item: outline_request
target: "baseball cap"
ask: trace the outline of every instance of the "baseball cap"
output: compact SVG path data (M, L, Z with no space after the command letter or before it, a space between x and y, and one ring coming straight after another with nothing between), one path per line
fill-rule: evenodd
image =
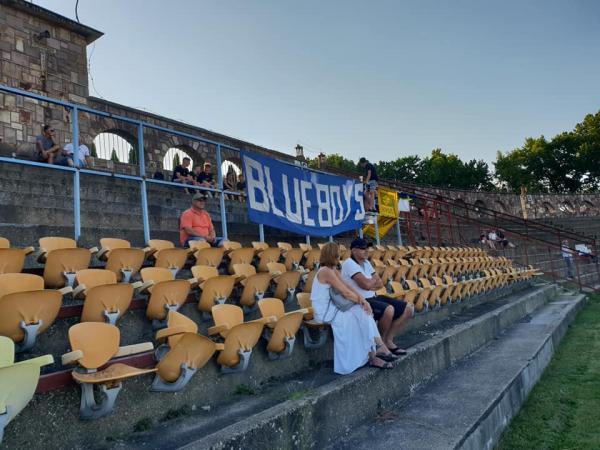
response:
M358 238L353 240L350 246L351 249L357 248L362 249L367 249L368 247L372 247L372 243L366 240L361 238Z
M192 198L193 201L200 200L206 201L207 197L205 194L201 193L196 193Z

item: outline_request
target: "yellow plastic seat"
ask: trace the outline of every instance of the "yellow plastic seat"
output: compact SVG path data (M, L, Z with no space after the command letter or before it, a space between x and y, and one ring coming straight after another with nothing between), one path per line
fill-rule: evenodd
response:
M88 249L80 248L70 248L66 249L59 249L48 252L44 269L43 275L46 287L55 288L60 288L66 285L72 287L74 282L76 273L80 270L88 268L91 260L91 254Z
M188 256L188 251L184 249L174 248L168 248L159 250L154 254L155 262L155 267L163 267L169 269L175 277L177 273L185 264Z
M278 262L280 258L281 252L280 248L273 248L269 247L258 254L259 260L257 268L257 272L268 272L268 264L274 262Z
M171 249L176 247L173 242L166 240L152 239L147 242L147 247L143 249L147 257L155 260L155 253L163 249Z
M160 362L167 352L177 344L183 333L198 333L198 326L193 320L182 314L176 311L169 311L167 319L167 326L157 331L154 339L161 344L156 348L155 355L155 359Z
M194 375L198 369L202 368L210 359L216 351L217 344L208 338L204 336L191 332L187 332L180 335L180 339L177 342L160 361L156 367L157 371L151 387L151 391L162 392L177 392L183 389Z
M294 347L295 341L295 336L303 322L304 314L308 313L309 309L301 309L286 313L284 307L283 302L277 298L266 298L260 300L258 303L261 314L264 319L276 318L276 322L272 322L268 323L264 330L263 336L267 342L267 348L269 359L273 360L278 359L284 359L290 357Z
M301 249L297 248L288 250L284 254L284 263L287 270L297 270L300 266L304 253Z
M287 302L293 300L294 296L302 275L302 272L296 271L286 271L285 265L281 263L269 263L268 265L269 273L274 277L273 279L276 284L276 287L273 296L279 299Z
M312 287L315 276L316 276L317 270L312 270L305 275L304 284L302 290L302 292L306 293L310 293L312 291Z
M209 314L213 306L217 304L223 304L229 299L233 290L236 279L236 276L220 275L209 279L198 285L202 292L199 299L198 306L199 310L203 312L205 316Z
M129 283L132 277L139 272L144 262L145 258L144 250L133 248L115 248L108 253L106 265L106 270L113 271L117 276L117 280Z
M277 247L283 252L287 252L291 250L292 250L293 247L292 244L285 242L277 242Z
M303 333L304 345L305 349L316 349L322 347L326 343L329 332L328 331L329 325L319 322L314 319L314 311L309 291L302 293L298 293L296 297L299 307L304 311L303 322L301 328Z
M226 250L224 251L230 252L242 248L242 244L240 242L227 240L223 240L220 245Z
M405 290L400 282L394 281L389 284L392 289L392 293L387 295L393 298L400 299L408 303L414 304L419 293L421 289L416 286L416 283L412 282L411 283L412 288L407 289Z
M0 274L9 273L19 273L23 270L25 259L25 253L23 250L15 248L0 248Z
M131 284L120 283L114 284L99 285L87 290L87 294L85 299L81 316L81 322L105 322L115 325L117 321L128 309L132 300L134 288Z
M89 289L99 286L117 283L117 275L112 271L101 269L84 269L79 271L78 271L75 277L75 286L72 294L74 298L85 298Z
M14 344L12 340L4 336L0 336L0 443L1 443L6 425L12 421L27 405L34 395L39 379L41 366L50 365L54 362L52 355L46 355L16 363L14 363Z
M42 264L46 262L46 259L49 252L53 250L77 248L77 244L75 240L70 238L62 237L44 237L39 239L39 245L40 249L37 257L37 261Z
M255 253L258 253L270 247L269 246L267 243L258 241L254 241L251 243L253 248L255 249Z
M234 305L221 304L213 306L212 311L212 315L215 325L208 330L209 335L219 335L224 338L224 342L217 345L217 350L220 351L217 362L221 367L221 373L237 373L245 371L249 364L252 351L258 342L264 327L265 320L261 319L248 322L243 322L243 312L241 308Z
M319 263L321 250L317 248L318 249L311 249L306 255L305 263L304 264L304 268L308 270L318 269L319 267Z
M255 267L249 264L234 264L234 274L238 277L240 285L242 286L242 291L239 298L240 305L248 309L253 307L257 301L263 298L270 284L272 278L270 274L266 273L261 273L257 274Z
M199 250L207 248L211 248L211 244L206 241L202 240L195 240L189 242L189 246L190 252L194 253Z
M101 247L96 255L98 259L102 261L106 261L109 256L111 251L117 249L126 249L131 248L130 242L126 240L117 238L100 238L100 245Z
M196 265L206 265L218 268L222 261L224 254L225 249L221 247L207 248L198 250L195 254L196 261Z
M301 250L305 253L307 253L313 249L313 248L310 244L304 243L299 243L298 245Z
M170 280L159 282L153 285L150 294L146 311L146 316L153 321L153 327L156 329L166 325L166 319L169 311L177 311L185 302L190 290L190 283L186 280Z
M120 331L116 326L104 323L94 322L85 322L69 327L69 339L72 351L62 356L62 365L77 364L78 368L72 371L72 377L81 387L80 418L86 420L97 419L105 416L113 410L117 396L122 387L122 381L127 378L154 372L157 369L142 369L119 363L114 363L105 369L99 370L103 366L116 358L153 350L153 345L149 342L120 347ZM93 388L95 384L100 385L100 390L104 394L100 402L96 401Z
M228 254L229 260L228 270L230 274L234 274L234 265L239 264L252 264L254 256L254 248L239 248L232 251Z

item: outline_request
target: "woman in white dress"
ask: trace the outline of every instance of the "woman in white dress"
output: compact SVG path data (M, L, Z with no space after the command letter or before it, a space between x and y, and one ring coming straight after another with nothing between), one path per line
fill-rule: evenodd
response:
M328 243L321 250L320 267L314 279L311 294L311 298L316 320L322 322L331 323L334 336L334 372L341 374L348 374L367 363L372 367L384 369L389 369L393 367L390 361L396 359L383 343L381 339L369 304L363 297L348 286L342 279L336 267L339 262L339 246L334 243ZM347 299L357 304L345 311L341 311L330 299L330 290L331 286Z

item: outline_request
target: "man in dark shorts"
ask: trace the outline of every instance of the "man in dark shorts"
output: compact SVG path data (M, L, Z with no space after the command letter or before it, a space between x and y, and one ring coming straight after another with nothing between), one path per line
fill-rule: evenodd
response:
M384 287L381 279L367 259L369 243L365 240L358 238L351 243L351 258L346 259L342 264L342 277L351 287L365 298L371 306L374 317L378 322L378 326L382 339L391 352L397 355L403 355L407 352L394 344L394 339L404 325L413 314L414 309L413 305L400 300L393 299L384 295L378 295L374 292Z
M42 132L42 134L36 137L35 150L34 156L37 161L52 164L56 162L61 153L61 146L55 143L55 128L49 125L44 125Z
M193 184L193 178L189 169L191 163L191 159L187 157L183 157L182 164L175 167L173 172L172 179L173 182L178 182L186 184Z
M364 169L363 178L363 182L365 186L365 191L364 195L365 203L365 208L366 212L377 212L375 206L375 201L376 191L378 183L378 177L375 165L371 163L363 156L359 161L359 166Z

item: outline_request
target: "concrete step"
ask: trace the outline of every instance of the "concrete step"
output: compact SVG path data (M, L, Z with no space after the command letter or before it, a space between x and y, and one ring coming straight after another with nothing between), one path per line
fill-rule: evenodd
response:
M196 414L191 418L164 425L152 431L117 442L118 448L151 448L223 449L236 448L255 449L270 448L319 448L334 443L340 435L358 426L376 415L378 410L390 407L399 401L408 399L418 387L497 337L502 331L520 321L556 296L556 286L546 285L508 297L503 301L486 302L439 323L423 323L411 335L402 337L402 344L413 343L406 358L396 361L394 371L383 371L375 369L363 369L344 377L331 375L331 367L315 368L299 379L282 379L277 386L270 385L256 394L273 399L272 394L282 389L281 385L292 386L285 398L275 402L258 402L255 398L248 401L253 404L241 405L239 399L235 405L227 404L211 409L209 414Z
M433 449L490 449L494 447L503 431L520 409L522 404L550 361L558 344L578 311L584 305L585 295L561 295L506 331L479 351L459 362L456 366L439 374L436 380L420 388L408 402L380 413L381 421L363 425L329 448L338 450L345 449L368 450L390 448L418 450Z

